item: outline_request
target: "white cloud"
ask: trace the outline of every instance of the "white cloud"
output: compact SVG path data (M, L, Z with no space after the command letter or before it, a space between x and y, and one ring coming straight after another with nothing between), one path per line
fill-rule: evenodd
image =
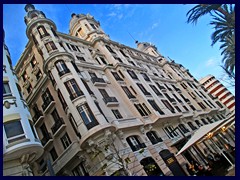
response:
M158 27L159 23L154 23L151 28L153 29L157 27Z
M111 13L106 16L108 16L113 17L117 15L115 12L111 12Z
M212 58L210 58L210 59L206 61L205 65L207 66L205 67L211 67L217 65L217 63L216 59Z

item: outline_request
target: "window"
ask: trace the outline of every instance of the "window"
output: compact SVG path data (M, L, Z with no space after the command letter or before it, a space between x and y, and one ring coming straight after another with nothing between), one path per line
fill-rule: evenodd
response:
M26 138L25 137L22 125L20 120L17 120L13 121L9 121L4 123L4 127L6 135L7 138L9 143L22 139Z
M109 96L105 89L99 89L100 92L103 97L104 98L108 98Z
M46 90L42 95L43 105L43 109L46 109L49 104L53 101L53 99L48 88Z
M49 70L48 75L49 73L49 77L53 85L55 85L56 82L51 72Z
M193 105L189 105L194 112L196 109Z
M80 71L77 66L75 62L71 61L71 63L78 74L79 72L80 74Z
M59 36L57 35L55 30L51 27L51 30L54 36L57 37Z
M114 115L117 119L122 119L123 118L119 111L120 110L114 109L112 109L112 111Z
M58 96L62 105L64 111L66 109L67 105L63 96L60 90L58 88Z
M73 176L89 176L89 175L86 170L83 164L83 163L82 161L79 165L72 170Z
M168 137L173 138L179 135L178 134L176 131L175 132L172 126L167 126L163 128L164 131Z
M187 122L187 123L192 130L196 130L198 128L194 126L192 122Z
M30 93L32 92L32 85L30 83L29 86L27 88L27 92Z
M111 72L114 77L117 81L123 81L123 79L119 76L117 72Z
M71 143L71 141L67 133L66 133L61 137L61 141L63 145L63 146L65 150L68 146L69 148L69 146Z
M101 60L103 64L108 64L106 61L103 57L100 57Z
M51 41L45 44L45 45L48 52L50 52L57 49L57 48L53 41Z
M41 78L42 74L41 70L39 69L38 73L36 75L37 80L39 80Z
M148 101L153 108L153 109L157 111L162 115L166 114L159 108L159 107L154 100L148 100Z
M128 88L129 87L123 86L122 87L122 88L130 100L132 98L136 98L131 92Z
M156 94L156 95L161 96L163 95L159 92L159 91L154 85L150 85L150 86L152 89Z
M3 82L3 97L10 96L12 96L10 87L8 82Z
M48 36L49 36L49 35L44 26L42 26L42 25L37 28L37 29L40 35L40 39L41 38Z
M75 120L72 115L71 113L69 117L69 118L71 126L73 127L74 131L79 138L81 138L81 136L78 130L77 124Z
M146 73L141 73L143 77L146 81L151 81L149 77L148 77Z
M164 141L162 139L158 137L155 131L150 131L146 133L147 137L148 137L152 144L156 144L156 143Z
M55 108L51 114L55 122L59 120L60 118L58 113L56 109Z
M58 71L60 77L65 74L70 72L68 68L63 60L61 60L56 62L55 61L55 65Z
M151 95L145 88L142 84L138 83L137 82L137 86L140 88L144 95Z
M53 161L55 161L58 157L57 153L56 152L55 148L53 148L49 151Z
M209 123L204 119L201 119L202 121L205 125Z
M173 107L171 105L167 100L161 100L164 105L173 113L175 113L175 111Z
M123 52L124 51L120 49L121 54L125 57L129 57Z
M200 120L195 120L195 122L198 126L199 127L204 126L198 121Z
M84 57L80 56L76 56L79 61L86 61Z
M28 76L26 72L24 72L22 76L23 83L24 82L28 80Z
M108 50L111 54L112 53L116 54L112 49L110 46L106 45L105 46Z
M178 112L182 112L180 108L178 106L174 106L177 110Z
M70 95L70 99L72 100L77 98L78 97L83 95L83 93L78 86L75 80L76 79L72 79L64 83Z
M132 151L136 151L142 148L146 147L146 146L143 142L142 144L138 138L139 137L135 135L133 136L127 137L126 139L129 145L132 150Z
M179 124L178 126L183 133L187 133L190 132L185 126L184 124Z
M122 63L123 61L118 57L114 57L116 60Z
M130 70L127 70L128 74L134 79L138 79L138 78L134 71Z
M95 126L99 124L95 118L92 112L87 103L86 103L82 105L77 107L79 113L83 121L87 128L88 129L90 129Z
M21 99L23 99L22 92L21 88L17 82L16 85L17 88Z
M34 128L32 123L30 121L30 126L33 133L35 139L39 139L38 138L36 134L35 128Z
M202 109L206 109L206 106L201 102L198 103L198 104Z
M37 62L35 58L33 58L30 63L31 63L32 68L34 68L36 66Z
M134 104L135 107L141 115L142 116L149 116L147 115L151 113L147 112L141 104ZM149 111L149 110L148 109L148 111Z
M90 23L91 27L95 30L98 29L94 26L96 25Z
M84 37L85 35L85 34L82 28L78 28L80 29L77 31L80 36Z

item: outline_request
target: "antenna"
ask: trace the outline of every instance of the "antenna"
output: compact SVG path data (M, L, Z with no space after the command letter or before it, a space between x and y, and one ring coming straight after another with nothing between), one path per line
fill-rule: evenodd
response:
M135 42L137 45L138 41L134 39L132 35L128 32L129 34Z
M69 7L68 7L66 3L65 5L67 8L70 14L71 14Z

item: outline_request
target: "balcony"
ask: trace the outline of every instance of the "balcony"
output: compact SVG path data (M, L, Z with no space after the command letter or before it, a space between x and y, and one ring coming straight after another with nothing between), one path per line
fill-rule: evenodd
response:
M52 135L49 133L48 134L44 134L42 140L41 138L41 142L44 148L47 148L53 141Z
M62 118L56 120L54 125L51 127L53 135L56 136L61 132L62 132L62 131L66 126Z
M135 151L139 150L146 147L147 146L143 143L142 143L132 146L131 147L132 150Z
M67 70L59 71L58 73L61 78L64 74L70 73L70 70L69 69L65 69Z
M119 103L117 99L115 98L117 97L107 97L103 98L103 100L107 106L112 106L119 105Z
M176 100L172 98L169 99L172 104L175 105L176 105Z
M70 99L73 100L80 96L83 96L84 95L82 91L79 91L75 92L71 94L70 95Z
M52 106L53 108L55 104L55 102L52 97L48 97L50 98L45 99L43 104L42 107L43 110L45 114L50 110L51 110Z
M44 119L44 117L42 111L39 110L38 113L37 111L33 117L33 120L35 124L35 126L37 126L41 124L43 119Z
M107 84L103 78L93 77L91 79L92 83L96 86L102 86Z
M87 124L86 125L86 126L88 130L100 124L95 120Z

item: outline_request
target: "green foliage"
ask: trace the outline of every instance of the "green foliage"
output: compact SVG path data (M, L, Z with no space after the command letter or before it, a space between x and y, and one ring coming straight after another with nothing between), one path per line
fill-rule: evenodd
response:
M223 57L222 62L225 64L222 66L226 73L229 77L235 79L235 6L231 4L198 4L190 10L188 11L187 16L188 18L187 23L191 23L196 24L200 17L204 16L204 15L208 14L212 17L212 21L210 21L210 25L212 25L215 31L212 33L211 38L212 42L211 46L218 42L221 43L220 50L222 51L221 54Z

